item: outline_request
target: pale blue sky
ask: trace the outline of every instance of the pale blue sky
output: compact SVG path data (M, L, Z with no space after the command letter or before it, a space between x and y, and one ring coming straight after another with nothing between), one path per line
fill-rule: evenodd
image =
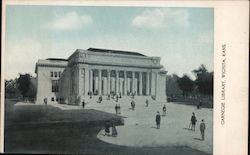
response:
M150 56L159 56L162 58L161 62L167 70L169 74L175 73L181 76L185 73L193 77L192 70L198 68L201 64L205 64L209 71L213 70L213 35L214 31L213 27L214 23L213 9L209 8L171 8L139 7L120 7L60 6L7 6L6 19L6 54L5 52L6 76L7 79L15 77L20 73L28 72L34 75L35 64L38 59L44 59L52 57L57 58L67 58L77 49L86 49L90 47L134 51Z

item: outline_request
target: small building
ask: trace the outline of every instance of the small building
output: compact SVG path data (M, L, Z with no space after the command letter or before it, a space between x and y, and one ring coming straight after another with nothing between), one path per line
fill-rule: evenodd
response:
M45 98L48 103L58 103L78 105L84 100L86 101L90 100L90 96L105 96L113 94L118 94L124 96L128 96L132 95L137 96L150 96L159 101L166 101L166 87L165 83L166 79L166 72L160 62L160 57L149 57L137 52L133 52L102 49L90 48L86 50L78 49L67 59L55 59L37 60L35 73L37 74L37 90L36 103L40 104L44 103Z

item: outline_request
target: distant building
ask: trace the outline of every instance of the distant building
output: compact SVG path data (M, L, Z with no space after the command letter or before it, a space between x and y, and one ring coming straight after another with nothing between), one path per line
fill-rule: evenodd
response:
M166 72L160 62L160 57L149 57L136 52L132 52L112 50L90 48L86 50L78 49L67 59L55 59L37 60L35 72L37 75L37 90L36 103L43 103L45 98L47 98L47 102L50 103L80 104L82 100L88 101L91 95L105 96L109 94L120 94L123 96L131 95L132 93L136 96L151 96L160 101L166 101L166 87L165 83L166 79Z

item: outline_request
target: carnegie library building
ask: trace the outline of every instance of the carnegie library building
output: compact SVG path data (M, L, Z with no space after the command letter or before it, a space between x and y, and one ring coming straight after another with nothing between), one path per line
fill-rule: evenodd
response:
M79 105L83 102L88 102L92 96L108 96L112 95L131 96L131 93L134 97L139 96L143 96L152 98L158 101L166 101L166 72L160 62L160 57L151 57L135 52L91 48L90 48L86 50L78 49L67 59L55 59L37 60L35 72L37 75L37 90L36 103L40 104L47 103L55 103Z

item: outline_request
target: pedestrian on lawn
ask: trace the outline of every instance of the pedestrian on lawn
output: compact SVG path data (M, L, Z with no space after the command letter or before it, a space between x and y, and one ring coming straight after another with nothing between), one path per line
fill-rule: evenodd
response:
M205 138L204 137L206 127L203 119L200 125L201 139L204 141Z
M192 127L191 125L191 130L195 131L195 128L197 120L194 112L193 111L191 118L191 123Z

